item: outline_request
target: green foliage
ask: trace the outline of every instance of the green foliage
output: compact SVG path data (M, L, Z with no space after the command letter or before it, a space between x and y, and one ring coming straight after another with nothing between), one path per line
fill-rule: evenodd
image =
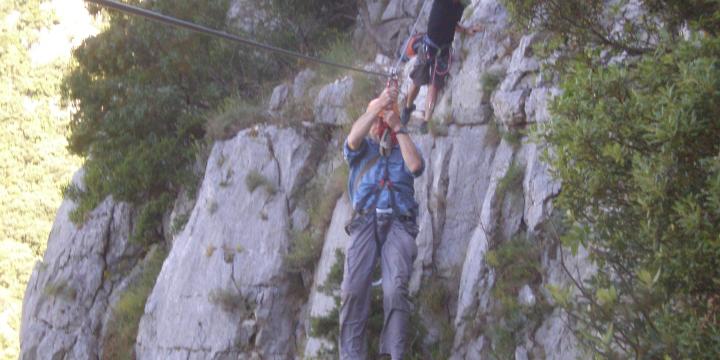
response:
M235 128L233 120L249 121L254 108L248 105L263 92L266 83L282 77L290 68L275 57L248 51L238 51L236 46L223 40L165 26L115 12L107 12L108 25L102 33L84 42L73 54L77 63L64 80L63 91L65 100L77 109L70 126L70 150L85 157L87 191L83 192L74 219L81 221L86 213L108 194L119 200L140 204L167 196L174 197L180 187L194 181L190 167L195 159L195 144L203 138L206 127L212 137L222 138ZM179 1L154 0L131 3L214 28L227 29L226 18L229 2L225 0L202 1L190 0Z
M25 291L27 281L31 274L37 257L28 245L12 240L0 240L0 310L0 318L3 319L0 325L0 359L17 359L19 355L19 334L23 295Z
M488 95L495 91L505 75L503 71L490 71L483 73L480 79L481 85L482 90L484 94Z
M103 340L103 359L134 359L134 354L133 348L136 340L139 323L144 310L147 299L154 286L168 252L164 247L155 247L148 253L140 275L131 282L111 309L111 317L106 327L107 331Z
M292 67L289 59L251 51L238 51L236 46L223 40L172 28L110 11L107 15L109 25L101 34L84 42L74 53L77 64L65 78L63 90L65 100L77 108L71 123L70 148L74 153L86 157L85 191L77 192L78 204L72 219L81 223L88 212L108 195L113 195L116 199L141 204L166 196L174 197L181 186L190 186L194 181L190 167L195 159L196 143L207 133L211 139L225 139L235 134L238 130L267 119L257 103L270 84L285 76ZM271 3L278 17L267 29L261 27L254 29L252 37L281 46L312 53L326 46L354 23L355 3L350 1L327 3L314 1L276 0ZM229 0L215 0L208 2L192 0L175 1L154 0L130 3L218 29L227 29L226 20ZM330 47L337 50L328 55L341 56L340 47ZM321 24L314 20L321 14L327 21Z
M575 54L600 47L612 54L626 53L632 55L650 54L658 49L658 45L666 41L682 41L681 28L688 23L691 29L702 30L716 36L720 23L720 3L716 0L644 0L637 2L642 10L629 19L625 13L625 6L634 6L630 0L619 0L610 5L604 0L501 0L519 27L547 33L551 38L545 41L551 50L563 49L564 57L571 58ZM560 69L566 65L563 60L558 63Z
M346 35L340 35L330 42L325 49L321 52L320 57L325 60L342 64L353 64L357 63L359 56L353 46L351 38ZM339 77L343 74L347 73L347 70L328 66L320 66L316 65L316 68L318 75L314 81L325 83L333 80Z
M679 29L687 22L691 28L702 30L716 37L720 28L720 3L716 0L644 0L645 4L653 13L657 14L666 22L668 27L672 29Z
M328 179L324 180L317 178L307 185L307 189L303 190L299 202L302 207L307 210L309 218L309 228L298 231L293 234L293 241L290 249L284 260L289 270L295 272L312 271L320 257L327 229L330 224L335 207L339 198L344 193L348 170L346 165L341 165Z
M337 295L340 290L340 285L342 281L344 269L345 256L341 249L336 249L335 254L335 261L329 271L325 282L318 287L318 290L325 294L329 296L333 296Z
M537 290L537 286L542 280L540 261L540 253L538 245L526 239L525 234L518 234L510 240L501 243L494 249L487 252L485 258L486 264L495 270L495 279L492 289L492 295L495 300L487 321L489 325L485 332L491 343L491 353L494 358L501 359L511 358L514 354L516 347L524 341L524 334L534 332L536 327L540 325L549 308L542 298L538 297L535 304L531 306L521 304L518 300L518 293L525 284Z
M559 36L559 41L551 42L566 53L584 50L586 45L603 45L620 52L626 51L633 54L637 54L652 51L651 42L658 39L653 32L649 43L643 35L648 34L647 30L656 28L656 24L651 16L647 14L642 14L632 21L623 21L620 11L624 5L628 4L628 0L620 0L612 7L610 17L606 11L606 1L599 0L502 0L518 26L522 28L532 27ZM622 32L612 31L616 26L623 28Z
M355 22L357 14L357 2L353 0L342 0L329 2L322 0L271 0L273 14L279 15L280 23L276 31L280 33L279 37L284 38L283 44L287 47L304 53L317 55L318 50L325 48L340 34L348 33Z
M22 303L26 285L34 264L43 254L57 208L62 201L60 187L69 182L72 174L79 165L79 159L67 153L65 135L70 114L59 104L60 80L69 60L67 56L54 57L46 51L50 41L58 41L56 36L50 39L50 34L56 34L55 25L73 29L56 16L53 7L44 0L9 0L0 2L0 122L2 129L0 136L0 211L4 215L0 219L0 359L19 359L19 334Z
M285 263L289 270L294 272L311 271L315 266L320 257L324 240L319 236L314 236L310 230L303 230L292 234L292 246L290 251L285 255L284 259Z
M495 269L496 279L493 288L493 295L499 298L506 294L517 294L520 289L523 285L537 283L541 280L540 265L540 254L538 246L525 238L524 235L517 235L509 241L502 242L498 247L486 253L485 258L487 265Z
M591 248L591 259L600 267L582 291L582 301L571 303L570 310L580 316L580 336L590 348L607 356L625 352L637 357L714 358L720 353L720 324L714 318L718 308L711 305L720 289L718 263L720 244L718 240L720 208L716 199L720 125L717 103L720 99L720 43L715 37L671 44L665 51L645 57L630 65L617 65L601 68L578 64L569 72L563 86L564 94L552 106L557 119L543 133L545 139L557 147L550 160L563 182L563 192L556 202L569 211L571 228L561 240L574 249L579 245Z
M163 216L168 209L169 206L172 205L172 199L168 194L164 194L147 202L143 205L136 220L135 227L131 240L140 244L148 245L162 236L162 232L161 225Z
M252 170L246 175L245 182L247 188L250 193L253 193L258 187L263 187L270 196L274 195L277 191L277 187L266 177L257 170Z
M379 90L382 85L379 78L375 77L370 77L363 74L353 74L353 86L346 109L348 109L348 113L351 123L349 126L365 112L369 103L377 96ZM345 134L349 133L349 128L347 129L343 129Z
M495 191L499 194L505 194L508 190L515 189L521 187L524 177L524 168L519 165L516 160L513 160L510 165L503 178L498 181L497 190Z
M191 213L189 210L188 212L176 215L172 222L171 229L172 234L174 235L178 234L182 231L189 220Z
M562 93L552 105L553 121L538 128L540 139L553 145L554 151L547 156L564 188L555 203L568 213L561 241L575 252L582 244L587 250L598 271L587 279L578 279L577 297L568 289L551 289L553 296L571 315L575 323L576 335L595 356L606 358L717 358L720 353L720 324L717 319L719 285L718 260L719 255L717 181L719 121L717 104L720 85L720 43L716 37L720 15L720 3L713 1L644 0L640 3L650 12L622 25L616 16L626 2L621 2L608 13L595 11L602 1L539 1L511 0L506 2L517 19L533 20L537 30L552 30L551 49L571 50L556 69L562 76ZM634 55L623 63L607 66L600 54L617 54L622 52ZM625 30L616 37L608 37L608 29L620 24ZM684 34L678 30L688 24L690 31ZM648 38L650 42L640 41L638 36Z
M452 313L449 307L454 295L450 290L448 286L448 279L443 279L438 276L434 275L424 281L422 287L417 296L417 301L420 306L420 310L431 324L440 331L438 338L431 342L424 339L418 340L425 342L431 359L445 359L452 351L453 343L455 335ZM416 357L425 358L419 354L415 354ZM424 333L423 329L420 333Z
M502 130L501 132L503 141L504 140L514 148L517 149L522 145L522 139L525 133L522 129L510 128L511 129Z
M216 140L223 140L231 138L241 130L256 124L264 123L268 121L269 117L261 105L257 101L252 102L236 96L232 96L227 98L214 110L207 115L207 120L205 124L206 135L211 139Z

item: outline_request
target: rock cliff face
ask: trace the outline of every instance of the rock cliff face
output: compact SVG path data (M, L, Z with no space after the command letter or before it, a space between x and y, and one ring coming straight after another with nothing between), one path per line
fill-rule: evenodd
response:
M416 195L420 203L418 253L411 282L411 293L418 298L417 311L427 331L426 345L437 347L444 340L450 351L439 358L481 359L500 354L519 359L574 359L580 354L562 313L554 308L546 286L566 284L559 248L551 229L552 199L561 189L542 160L543 144L532 143L525 134L529 124L550 121L546 103L558 90L540 74L540 62L532 56L532 45L543 38L535 34L518 34L511 31L505 10L494 0L475 0L464 15L463 22L484 24L486 31L475 36L456 39L452 75L436 110L432 135L413 135L426 161L426 172L415 181ZM323 357L334 346L328 339L311 337L311 318L329 314L336 304L321 288L336 260L336 249L343 250L349 240L342 229L351 212L345 195L335 205L316 266L305 274L289 271L285 256L297 243L294 234L308 227L308 208L300 201L309 183L332 172L339 166L338 153L343 138L339 126L351 122L347 111L354 82L346 77L322 88L313 107L315 121L282 128L263 126L242 131L232 139L215 143L208 161L203 181L186 225L171 241L171 249L144 309L134 350L138 359L282 359ZM133 225L133 209L108 199L92 213L84 227L77 229L66 217L73 203L67 199L60 208L43 263L36 266L27 291L23 314L22 348L23 358L96 358L103 351L100 338L115 297L132 275L140 253L127 239ZM422 11L417 29L423 30L431 0L368 1L356 38L381 37L382 47L395 48L407 33L418 13ZM306 70L292 84L282 85L274 92L269 109L276 116L289 116L290 103L301 101L314 75ZM519 283L507 284L500 253L519 241L533 260L533 276L513 280ZM440 283L443 289L443 305L440 313L424 300ZM565 259L566 265L586 271L581 259ZM520 305L518 314L508 311L505 297ZM498 337L503 331L511 333L510 339ZM422 109L423 93L416 102Z
M74 206L73 202L66 199L61 205L48 241L48 246L43 261L36 264L29 282L24 299L21 334L22 358L33 359L96 358L100 355L101 332L106 322L106 317L113 297L128 279L132 269L139 261L140 250L129 241L133 216L131 207L108 198L91 213L83 226L79 229L69 219L69 213ZM74 183L81 184L82 171L75 175Z

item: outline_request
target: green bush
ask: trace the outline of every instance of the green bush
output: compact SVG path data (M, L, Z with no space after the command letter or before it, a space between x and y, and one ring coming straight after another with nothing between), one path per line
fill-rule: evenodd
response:
M431 342L426 339L418 339L419 345L425 345L429 353L430 359L444 359L452 352L455 330L453 323L453 318L450 307L453 298L457 294L453 294L449 288L449 281L434 275L425 280L416 298L419 307L417 311L424 314L425 320L429 322L440 331L439 336L435 341ZM415 356L423 359L426 358L416 351ZM420 330L415 334L425 334L425 329Z
M489 325L483 330L490 340L491 354L495 359L505 359L514 356L515 350L524 340L524 335L533 332L541 323L549 308L541 297L537 297L535 305L530 306L521 304L518 300L519 291L524 285L528 285L538 293L537 289L542 279L540 260L540 250L538 245L526 239L526 235L522 232L509 240L501 243L496 247L485 254L485 262L495 271L495 278L492 288L493 304L485 322Z
M315 55L330 44L340 34L347 34L355 23L358 2L354 0L342 0L329 2L324 0L272 0L273 13L279 15L280 25L277 30L279 38L283 39L280 43L288 48L308 54Z
M320 257L323 245L323 239L319 236L314 236L311 230L303 230L292 234L292 243L290 251L284 256L284 261L289 271L293 272L312 271Z
M103 359L135 359L133 348L136 340L139 323L144 311L146 302L153 288L164 261L168 253L166 249L161 247L156 247L150 251L144 264L141 273L137 279L131 283L112 307L110 320L106 326L106 332L103 342Z
M240 131L253 125L267 122L269 117L262 105L256 102L252 102L236 96L232 96L225 99L219 107L206 116L207 120L205 126L206 135L211 139L216 140L225 140L231 138Z
M490 71L483 73L480 79L482 89L484 94L488 95L495 91L504 77L505 73L501 71Z
M717 358L720 354L720 324L717 320L719 287L718 196L719 130L720 46L717 36L720 6L717 1L646 0L638 2L646 11L623 25L618 15L625 0L608 9L601 0L504 0L516 22L550 34L548 50L564 50L564 56L553 69L560 75L562 93L552 104L553 121L539 126L539 139L553 146L547 157L563 187L554 204L568 211L560 240L574 251L584 245L597 271L586 279L576 279L575 297L570 289L551 289L556 299L570 314L579 339L595 356L605 358ZM626 54L622 63L607 65L608 56ZM622 25L623 32L612 34L611 29Z
M496 193L501 194L503 197L509 190L516 189L522 186L522 183L524 179L524 168L517 163L517 160L513 159L503 178L498 181Z
M318 178L307 184L304 189L300 191L299 205L306 209L309 217L309 224L307 228L295 232L290 250L285 256L285 264L291 272L313 271L320 257L325 239L326 232L329 226L338 200L345 190L345 186L347 179L347 166L343 165L335 170L331 176L325 180Z
M142 206L136 219L134 231L132 235L131 240L139 244L148 245L162 236L162 232L161 225L163 216L172 203L172 199L168 194L164 194L149 201Z
M582 292L581 300L572 304L569 311L579 314L580 336L596 352L610 356L620 353L645 358L668 356L674 358L715 358L720 352L720 324L713 320L718 308L712 305L720 288L717 261L720 250L717 239L720 210L717 192L720 114L716 104L720 99L720 41L711 37L669 45L667 49L628 65L614 65L606 68L590 67L579 63L570 71L563 85L564 94L552 105L556 120L543 132L545 140L555 145L556 150L550 160L563 182L563 191L556 203L569 210L571 228L562 241L576 250L579 245L591 248L590 257L598 266L598 273L591 277Z
M69 181L80 164L80 159L67 152L66 129L70 120L69 112L58 107L62 74L70 64L69 56L41 50L46 48L56 30L55 26L66 26L54 11L55 7L42 0L8 0L0 2L0 122L2 129L0 133L0 212L4 215L0 219L0 310L0 359L17 359L20 355L19 335L23 296L35 262L42 258L58 207L62 201L60 188Z
M202 141L206 127L214 137L221 137L231 130L234 119L254 110L247 104L262 94L268 83L280 79L290 68L277 58L250 51L239 51L236 45L223 40L170 27L112 11L105 14L109 24L100 34L87 40L73 52L77 63L64 79L63 94L65 101L77 108L70 125L70 151L85 158L85 183L88 191L80 193L78 206L72 219L82 223L85 214L110 194L117 200L141 204L167 196L174 197L181 186L188 186L195 181L190 168L195 160L196 143ZM229 5L227 0L200 1L192 0L174 1L173 0L132 1L130 3L218 29L227 29L226 18ZM245 99L230 106L226 98ZM213 119L205 125L207 117Z

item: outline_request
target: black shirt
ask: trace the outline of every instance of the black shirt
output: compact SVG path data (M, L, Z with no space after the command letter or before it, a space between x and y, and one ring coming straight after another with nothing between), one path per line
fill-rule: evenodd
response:
M454 36L456 26L460 20L465 6L459 0L456 4L453 0L435 0L432 7L429 17L428 28L427 33L431 40L441 47L452 43Z

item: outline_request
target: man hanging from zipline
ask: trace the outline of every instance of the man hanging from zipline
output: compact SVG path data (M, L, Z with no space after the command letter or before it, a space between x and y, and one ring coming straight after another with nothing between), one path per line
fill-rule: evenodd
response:
M417 251L415 240L418 231L416 221L418 206L414 198L414 178L420 176L424 169L424 162L418 149L400 121L396 103L398 93L397 82L391 81L379 97L370 102L365 113L355 121L345 142L344 156L350 167L348 189L354 210L352 218L346 229L351 238L346 250L343 281L341 287L340 333L340 359L347 360L367 359L367 322L370 310L371 294L371 278L378 256L381 261L384 319L383 329L380 335L380 354L390 355L393 360L402 359L406 348L408 325L412 305L409 298L408 285Z
M418 39L420 43L418 47L416 62L410 74L412 81L401 115L401 122L406 125L415 106L414 102L419 92L421 86L429 84L425 107L424 121L421 125L421 132L426 134L428 123L431 119L439 90L443 87L449 70L451 53L450 49L456 32L472 35L482 30L482 26L466 27L459 24L465 7L461 0L434 0L429 16L427 33Z

